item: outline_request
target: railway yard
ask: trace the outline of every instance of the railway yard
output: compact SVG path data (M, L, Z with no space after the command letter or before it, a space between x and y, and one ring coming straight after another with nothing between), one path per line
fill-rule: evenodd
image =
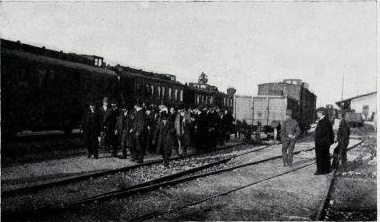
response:
M103 153L98 160L89 159L82 154L20 164L11 164L2 168L2 219L8 221L30 220L35 221L142 221L217 220L376 220L376 150L376 132L367 125L354 129L349 143L348 160L348 168L345 172L338 170L326 175L315 176L315 160L313 132L298 141L294 151L294 165L290 167L282 167L281 144L267 142L259 145L248 144L234 138L223 147L219 147L212 152L199 154L192 152L187 157L172 157L169 169L163 166L161 157L148 155L144 164L137 164L130 161L110 157L108 153Z
M162 1L64 1L50 2L6 1L2 4L1 49L1 221L105 222L110 221L371 221L380 220L377 210L377 52L377 1Z

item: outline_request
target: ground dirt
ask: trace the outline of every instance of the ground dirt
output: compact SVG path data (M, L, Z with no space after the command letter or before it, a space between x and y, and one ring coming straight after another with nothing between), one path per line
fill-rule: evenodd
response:
M377 216L377 202L376 189L377 185L376 180L377 175L376 168L377 161L376 163L377 136L376 132L372 126L365 124L362 128L351 128L352 136L364 137L365 141L357 148L348 153L348 163L346 171L339 170L337 174L337 178L334 184L331 195L331 199L325 214L324 220L341 221L361 221L376 220Z

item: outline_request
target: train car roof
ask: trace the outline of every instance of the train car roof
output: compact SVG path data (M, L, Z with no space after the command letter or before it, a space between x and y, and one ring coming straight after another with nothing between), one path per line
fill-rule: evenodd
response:
M129 68L128 66L129 70L122 69L124 70L120 71L115 71L119 73L120 73L121 76L126 75L148 79L150 79L159 82L171 83L174 84L184 86L182 83L177 81L166 79L161 78L154 76L154 74L159 75L161 74L152 73L152 76L148 75L149 73L148 74L138 73L134 72L135 69ZM139 70L138 70L136 71L141 71ZM116 66L115 68L117 68Z
M303 85L301 84L295 84L284 82L272 82L270 83L264 83L258 84L258 86L269 85L275 85L273 84L280 85L287 85L291 86L300 87ZM316 96L309 88L305 88L304 86L304 90L305 89L309 92L316 97Z
M3 49L1 53L4 54L20 58L44 63L44 64L57 65L63 66L68 68L86 70L86 71L109 75L114 76L116 77L117 75L114 71L106 68L104 68L93 66L87 65L85 64L72 62L55 58L48 57L46 56L38 55L31 53L17 50L13 50Z

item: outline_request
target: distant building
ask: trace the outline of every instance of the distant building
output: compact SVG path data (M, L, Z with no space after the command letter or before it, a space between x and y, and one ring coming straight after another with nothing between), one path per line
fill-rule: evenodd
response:
M336 102L337 105L343 110L353 110L357 113L361 113L364 119L367 120L374 120L377 110L377 91L369 93L353 97L340 101Z

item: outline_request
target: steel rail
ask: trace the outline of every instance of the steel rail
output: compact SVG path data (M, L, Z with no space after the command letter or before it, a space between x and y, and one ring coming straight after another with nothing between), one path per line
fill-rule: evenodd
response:
M159 178L139 184L134 185L121 190L112 191L86 198L85 198L65 204L59 204L47 207L43 207L31 210L22 211L2 212L3 219L16 220L29 220L37 217L37 219L41 215L49 215L60 212L66 209L71 209L88 203L104 201L114 198L126 196L150 191L159 187L166 185L170 185L170 183L166 184L165 180L166 181L171 181L184 176L190 174L209 168L213 166L225 163L236 157L244 155L262 150L271 146L270 145L251 150L240 154L236 154L230 157L208 164L197 167Z
M216 174L229 171L248 166L255 165L283 157L279 155L256 161L228 168L197 175L181 178L180 177L203 170L207 168L227 162L232 159L249 153L256 152L274 145L268 145L263 147L236 155L216 162L171 175L159 178L154 180L131 186L121 190L113 191L71 202L66 204L62 204L19 212L3 212L3 218L7 218L21 220L27 220L39 215L46 215L54 213L58 213L64 210L72 209L82 205L97 202L97 203L116 198L130 196L151 191L164 186L176 185L177 184ZM294 152L294 154L298 154L302 152L313 150L315 148L308 148L310 149L305 149Z
M7 190L2 190L1 195L3 198L25 193L38 191L39 190L55 186L59 186L88 179L100 177L109 174L113 174L130 170L133 170L142 167L161 163L164 161L161 159L155 159L157 160L148 161L144 163L132 165L130 166L107 170L102 170L102 171L86 173L52 180L34 185L26 186L21 187ZM238 146L245 144L243 143L236 144L230 145L214 150L207 154L211 154L215 152L226 150ZM199 154L195 153L186 156L176 157L170 158L170 160L179 160L183 159L190 158L206 154L206 153Z
M257 181L253 182L237 188L205 198L201 200L179 207L175 209L162 212L158 211L155 211L145 215L131 219L130 221L141 221L166 214L184 209L188 207L196 205L218 197L227 195L231 193L251 186L273 179L284 175L298 170L309 166L315 164L314 158L312 162L304 165L273 176ZM191 178L179 179L185 182L191 180L223 172L229 171L246 166L253 165L255 164L244 164L234 167L204 174L202 175L197 175ZM353 149L365 141L363 140L348 149L349 150ZM311 149L294 152L294 154L299 154L300 152L312 150L316 148L309 148ZM322 205L323 206L328 205L328 198L326 198ZM176 184L176 181L169 181L170 185ZM327 195L329 197L331 190L331 183L330 185L329 191ZM322 211L319 208L318 214L323 215L319 213L324 212L324 208ZM317 216L316 219L319 220L322 218ZM272 160L277 158L271 157ZM265 161L257 161L260 162L267 162ZM282 156L276 156L281 158Z
M337 169L334 169L332 178L326 195L325 196L324 200L321 203L319 207L316 215L314 219L316 221L321 221L325 215L329 202L330 201L333 188L336 179L338 168L339 170L339 164ZM359 145L364 142L364 138L360 143L356 144L353 146L347 149L347 151L348 151L355 148ZM334 156L330 157L333 158L333 157Z

